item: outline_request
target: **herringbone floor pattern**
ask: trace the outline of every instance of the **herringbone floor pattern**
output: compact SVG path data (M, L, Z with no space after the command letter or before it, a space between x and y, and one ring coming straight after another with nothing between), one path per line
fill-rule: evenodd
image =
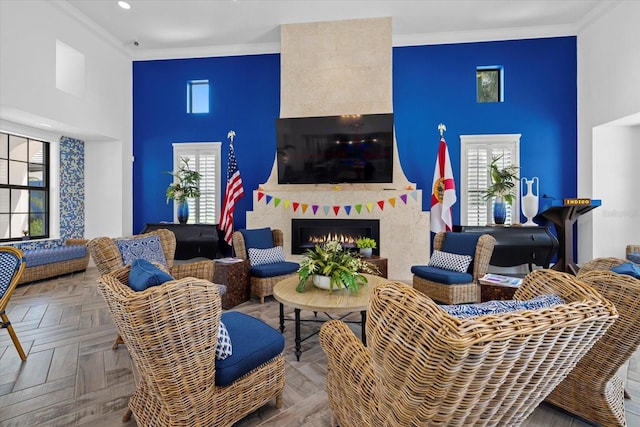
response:
M86 272L18 287L11 299L7 313L29 358L22 364L6 331L0 331L0 426L135 426L135 419L123 425L121 419L134 386L130 361L126 348L122 345L116 350L111 349L116 330L95 285L98 274L95 267L90 267ZM315 336L304 342L301 362L296 362L293 353L293 328L289 326L285 332L286 347L286 386L283 408L277 411L272 402L238 423L236 427L265 426L329 426L331 417L324 388L326 361ZM626 402L628 427L640 427L640 356L637 352L630 364L627 388L633 399ZM547 405L541 405L527 422L526 426L582 427L588 425ZM274 327L278 326L278 304L269 297L262 306L255 299L234 308L262 319Z

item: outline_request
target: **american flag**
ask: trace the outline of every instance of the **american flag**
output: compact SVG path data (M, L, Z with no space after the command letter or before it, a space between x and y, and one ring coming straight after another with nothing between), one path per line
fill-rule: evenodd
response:
M243 186L234 151L233 144L233 136L231 136L231 141L229 153L227 182L225 196L219 225L219 229L224 231L224 240L230 245L232 244L233 222L233 215L236 202L243 196L244 192Z

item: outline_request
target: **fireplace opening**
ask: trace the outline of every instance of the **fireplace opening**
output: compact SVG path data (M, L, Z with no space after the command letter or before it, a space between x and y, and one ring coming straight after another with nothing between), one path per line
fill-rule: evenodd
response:
M381 243L380 240L380 227L379 220L349 219L292 219L291 230L291 234L292 238L291 247L292 254L303 254L307 249L312 248L317 244L332 240L340 241L343 247L356 250L356 240L360 237L367 237L372 238L377 242L377 246L373 251L373 255L379 255Z

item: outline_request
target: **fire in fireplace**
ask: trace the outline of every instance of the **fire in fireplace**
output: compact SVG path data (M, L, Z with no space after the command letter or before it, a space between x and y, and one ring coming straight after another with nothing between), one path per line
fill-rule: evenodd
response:
M313 247L317 244L332 240L336 240L342 243L343 247L350 248L356 248L356 240L360 237L370 237L377 241L377 247L373 251L374 255L379 255L381 242L380 237L379 220L375 219L371 220L357 219L292 219L291 233L292 237L291 248L293 254L302 254L308 249Z

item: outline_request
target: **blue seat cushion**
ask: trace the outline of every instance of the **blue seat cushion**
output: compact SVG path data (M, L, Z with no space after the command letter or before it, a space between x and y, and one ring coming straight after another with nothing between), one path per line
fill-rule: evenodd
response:
M243 229L239 230L242 234L244 239L246 248L252 248L265 249L274 247L273 236L272 231L270 227L267 227L259 229Z
M233 345L233 354L223 360L216 360L215 364L216 368L215 379L215 384L222 387L228 385L251 371L282 353L285 344L283 335L275 329L260 320L240 312L231 311L222 313L221 320L226 326Z
M631 253L627 254L627 259L637 264L640 264L640 253Z
M429 266L423 265L419 266L411 266L411 272L421 278L431 281L444 284L467 284L473 282L473 276L468 273L462 273Z
M256 277L260 277L265 278L283 275L292 273L296 272L299 268L299 264L294 262L283 261L285 262L278 262L269 264L265 264L251 267L250 271L250 275Z
M85 245L66 245L57 247L40 249L26 250L24 252L24 258L27 267L31 267L76 259L85 257L87 249Z
M462 318L505 313L524 310L535 310L548 307L559 304L564 304L564 300L557 295L549 294L547 295L540 295L528 300L521 300L491 301L475 304L441 305L439 306L449 314L455 317Z
M628 275L637 279L640 279L640 267L636 264L631 262L627 262L611 268L610 271L620 274Z
M468 255L472 257L472 261L467 270L468 273L473 273L475 254L477 243L482 234L476 233L464 233L448 232L446 234L442 249L442 251L461 255Z

